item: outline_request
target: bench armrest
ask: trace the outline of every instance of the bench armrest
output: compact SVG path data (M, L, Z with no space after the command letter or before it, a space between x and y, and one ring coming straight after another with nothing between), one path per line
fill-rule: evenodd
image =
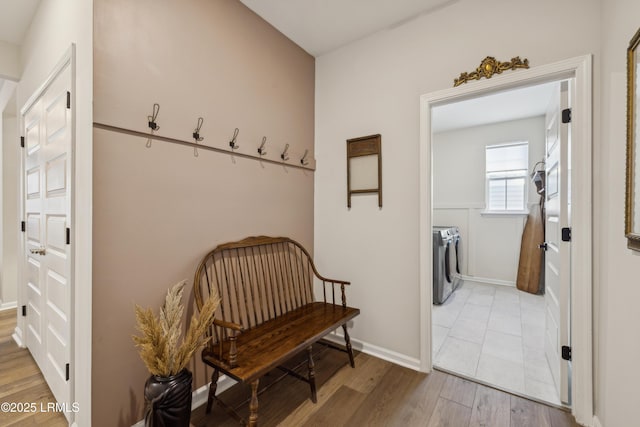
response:
M213 319L213 321L214 325L230 329L233 331L241 332L245 330L244 329L241 325L235 323L217 319Z
M331 279L324 277L319 274L316 273L316 277L320 280L337 284L344 285L350 285L350 282L348 281L339 280L335 279Z
M228 364L232 367L237 366L237 347L236 343L237 339L237 334L243 332L244 328L240 325L232 322L228 322L223 320L218 319L214 319L212 323L216 326L224 328L229 330L230 334L224 333L223 336L226 336L229 341L229 345ZM221 360L223 357L222 351L223 347L222 344L222 340L218 340L219 342L219 347L218 356Z

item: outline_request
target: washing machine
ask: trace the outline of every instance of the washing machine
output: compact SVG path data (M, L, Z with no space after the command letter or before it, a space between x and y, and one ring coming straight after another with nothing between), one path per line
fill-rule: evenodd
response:
M461 274L462 270L462 240L458 228L454 226L433 226L433 303L438 305L444 303L449 296L462 284Z

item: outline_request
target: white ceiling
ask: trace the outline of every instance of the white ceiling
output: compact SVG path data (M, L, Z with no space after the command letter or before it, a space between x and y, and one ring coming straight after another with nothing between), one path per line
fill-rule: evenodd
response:
M342 46L379 31L399 24L458 0L239 0L244 4L309 53L316 57Z
M40 0L0 0L0 41L3 41L18 45L22 44L23 39L40 2Z
M553 82L493 94L485 96L443 105L432 108L432 132L437 133L456 129L520 119L544 115L549 104L554 90L558 90L558 82Z
M318 56L384 29L397 26L418 16L425 14L460 0L251 0L239 0L313 56ZM542 115L546 110L554 83L510 91L436 107L432 111L433 133L460 128ZM0 40L18 45L22 42L41 0L0 0Z

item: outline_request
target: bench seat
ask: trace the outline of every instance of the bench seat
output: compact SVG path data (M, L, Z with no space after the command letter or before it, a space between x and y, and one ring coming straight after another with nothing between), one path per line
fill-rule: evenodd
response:
M250 382L257 379L308 347L359 314L359 309L320 302L314 302L289 312L281 316L261 324L260 326L238 335L236 344L238 353L236 367L231 367L216 356L215 352L204 350L202 354L202 359L205 363L219 367L221 371L235 380L243 382ZM229 350L229 342L225 341L223 345L223 354L227 354Z

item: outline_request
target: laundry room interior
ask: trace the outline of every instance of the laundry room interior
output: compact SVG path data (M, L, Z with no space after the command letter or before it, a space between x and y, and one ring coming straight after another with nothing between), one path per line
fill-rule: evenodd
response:
M561 83L556 81L493 94L434 107L432 111L433 255L432 357L435 367L531 398L560 406L569 404L562 399L558 368L554 369L545 352L546 328L544 241L545 145L549 143L549 111L557 108ZM524 275L529 282L523 285Z

